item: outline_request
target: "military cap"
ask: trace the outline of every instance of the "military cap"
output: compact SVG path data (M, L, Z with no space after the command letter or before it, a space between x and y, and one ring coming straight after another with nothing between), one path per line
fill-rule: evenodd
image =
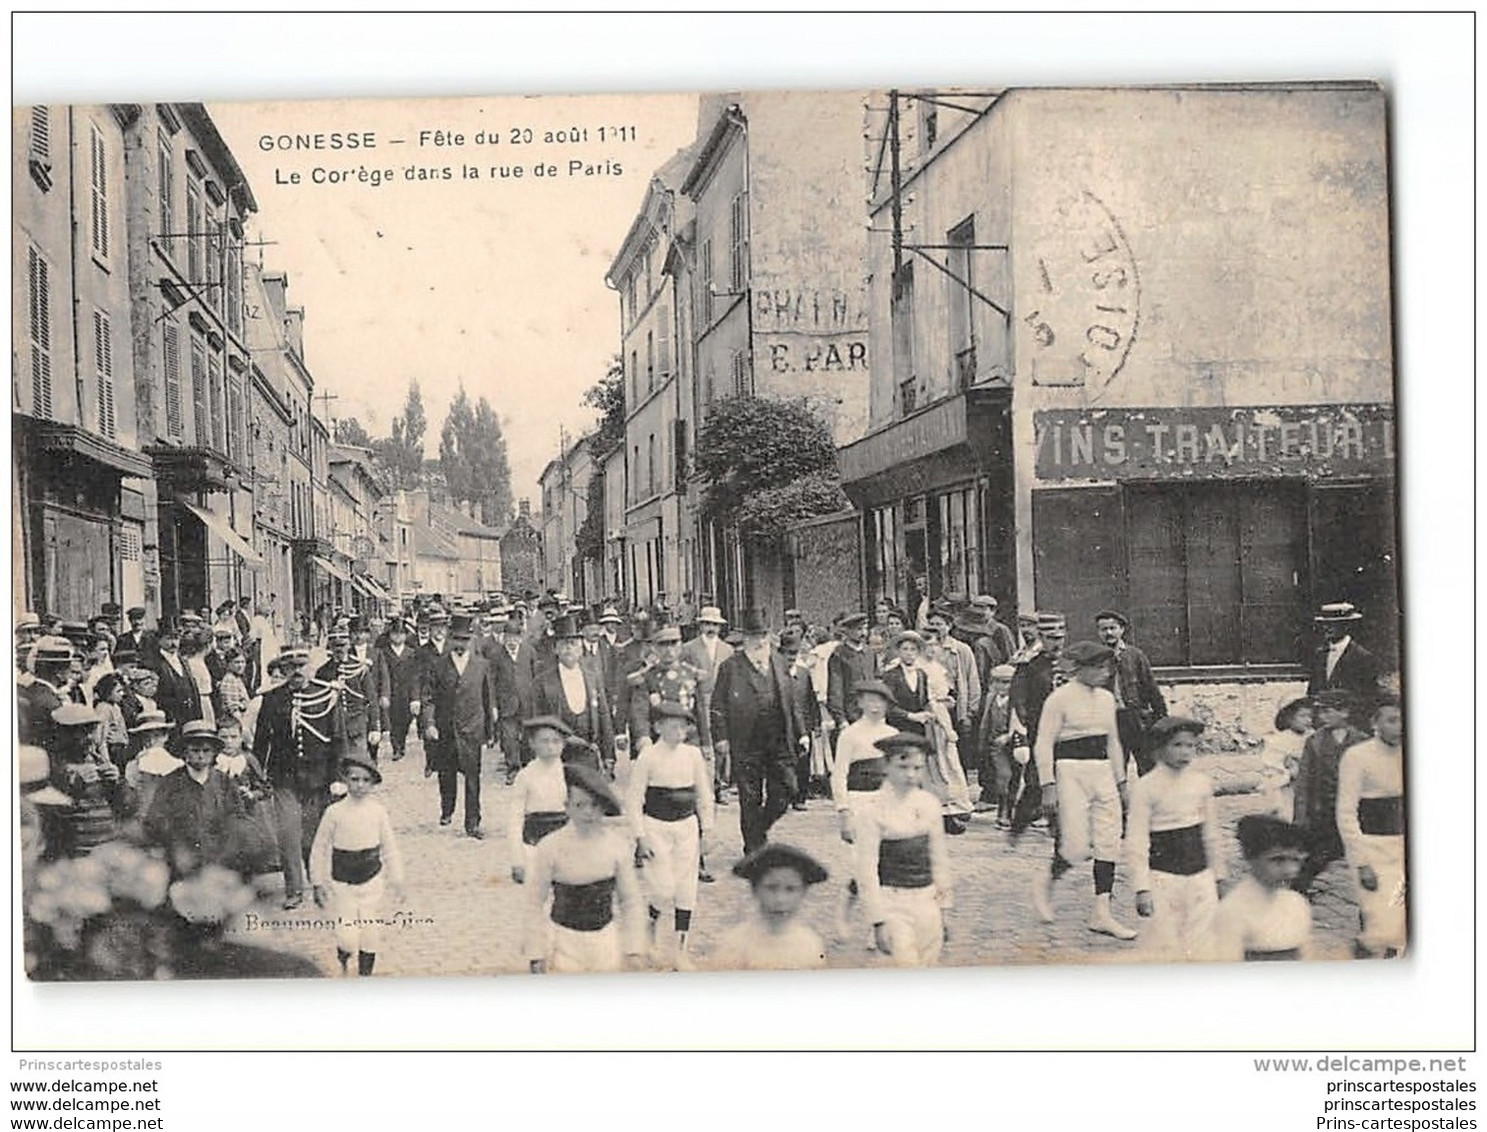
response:
M904 731L899 731L875 741L874 746L890 755L903 751L917 751L928 754L934 751L934 742L926 736Z
M1093 667L1108 663L1114 656L1113 650L1103 644L1087 641L1079 641L1065 648L1063 656L1076 667Z
M666 625L656 630L651 639L655 644L681 643L682 635L679 627L672 625Z
M1177 733L1186 732L1197 736L1205 730L1205 724L1192 718L1177 716L1167 716L1153 722L1148 729L1148 733L1152 739L1163 742Z
M1274 849L1286 849L1304 852L1308 847L1308 837L1304 829L1282 819L1264 814L1251 814L1240 818L1236 830L1243 856L1247 859L1252 859Z
M1048 611L1039 611L1035 615L1037 625L1040 630L1053 631L1061 631L1066 629L1066 617L1062 612Z
M619 816L623 811L622 804L609 783L600 772L584 764L578 763L564 764L563 770L565 782L569 788L578 787L599 803L606 816Z
M370 773L374 783L378 784L382 783L382 775L376 764L367 757L358 753L352 753L343 756L340 761L340 769L343 776L348 769L354 767Z
M283 666L290 666L308 664L310 657L309 649L301 647L283 649L277 658Z
M737 876L753 883L759 880L770 871L779 868L787 868L796 871L807 886L821 883L828 879L829 873L814 857L802 850L786 844L775 842L766 842L735 864L732 871Z
M529 732L544 729L552 730L565 737L573 736L573 731L557 716L546 715L529 718L522 722L523 729Z
M93 726L101 721L99 716L93 709L82 704L67 702L56 708L50 713L52 721L58 726L67 727Z

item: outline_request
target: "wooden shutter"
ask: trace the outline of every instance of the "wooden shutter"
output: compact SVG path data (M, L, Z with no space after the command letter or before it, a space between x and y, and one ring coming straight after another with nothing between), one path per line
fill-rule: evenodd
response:
M657 367L659 381L664 384L671 376L671 337L670 312L667 305L662 304L657 307Z
M1297 640L1307 622L1305 560L1305 501L1301 483L1274 482L1263 486L1246 488L1238 501L1241 586L1241 659L1248 663L1297 663L1302 657Z
M212 438L213 447L219 452L226 453L226 406L224 405L223 372L220 360L215 354L209 357L208 365Z
M173 196L173 175L174 171L172 151L167 137L162 130L158 135L158 158L157 179L159 202L159 222L161 235L175 232ZM171 242L167 240L163 242L168 252Z
M95 310L93 318L95 353L95 366L98 382L98 410L99 432L110 440L116 439L115 396L112 356L112 335L111 320L108 314Z
M207 385L208 379L204 344L193 336L191 343L191 378L193 398L195 436L194 441L197 446L204 447L210 443L210 428L208 412L208 394Z
M1185 519L1181 488L1129 490L1125 498L1125 517L1128 546L1128 579L1129 605L1126 611L1133 623L1132 643L1141 646L1153 664L1175 666L1188 664L1187 574L1184 531Z
M48 106L32 106L31 111L31 131L30 146L31 156L44 165L49 165L51 160L50 131L50 118Z
M732 199L730 213L730 269L731 291L740 292L744 289L747 273L747 217L746 194L739 194Z
M166 414L166 431L169 436L179 438L183 433L180 359L179 354L179 328L167 322L163 332L163 360Z
M1185 528L1187 560L1189 639L1189 664L1210 665L1233 663L1241 659L1240 611L1242 596L1240 572L1239 525L1234 491L1226 488L1194 488L1188 492Z
M107 153L102 133L95 127L91 127L91 186L92 216L92 250L107 259L109 252L108 182L107 173Z
M198 286L206 280L201 249L201 235L203 228L203 218L200 187L196 181L188 179L186 196L187 208L185 239L187 243L187 272L189 285Z
M1042 489L1033 492L1034 580L1037 608L1066 613L1070 640L1093 639L1095 614L1104 607L1124 605L1128 597L1124 547L1124 507L1119 488Z
M53 416L50 344L50 301L49 264L33 246L28 253L28 306L32 377L32 412L36 417L49 419Z

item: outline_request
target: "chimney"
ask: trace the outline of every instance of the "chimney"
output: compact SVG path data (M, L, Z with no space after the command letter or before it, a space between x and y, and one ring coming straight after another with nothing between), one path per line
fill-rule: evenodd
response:
M531 506L530 500L526 498L522 498L519 502L518 509L520 518L530 521Z
M301 361L305 360L303 340L303 335L305 312L303 307L290 308L285 312L284 323L286 338L291 349Z

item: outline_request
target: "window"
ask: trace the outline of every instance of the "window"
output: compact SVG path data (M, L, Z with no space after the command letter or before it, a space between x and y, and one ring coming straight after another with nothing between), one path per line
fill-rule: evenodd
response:
M882 597L898 602L902 580L899 575L896 512L893 505L869 511L868 520L869 539L872 549L869 556L869 595L873 602Z
M38 418L51 419L53 411L52 404L49 265L34 246L28 249L28 320L31 360L32 388L32 414Z
M630 405L632 411L639 403L639 377L638 352L632 349L630 357L630 386L631 390Z
M940 555L940 573L943 591L975 594L980 591L980 559L979 512L975 488L969 488L943 494L938 498Z
M624 302L626 313L626 324L633 324L637 316L638 310L636 300L636 282L635 275L633 272L626 276L624 287Z
M914 342L914 284L912 264L905 263L895 277L892 294L891 313L893 356L893 369L901 389L916 378ZM902 413L913 410L901 408Z
M900 383L899 390L900 411L902 415L906 416L916 411L917 407L917 379L910 378Z
M699 252L699 264L700 306L704 328L709 328L713 320L714 279L713 270L712 240L708 239L702 243Z
M638 444L633 446L629 480L631 491L631 501L635 503L641 496L640 473L641 469L640 458L640 450Z
M654 332L648 330L646 336L646 363L647 393L654 392L656 382L654 337Z
M731 290L736 294L744 291L748 276L749 241L747 207L747 193L740 193L732 199L730 213L730 274Z
M226 321L230 331L241 336L243 332L243 312L241 246L238 242L229 242L226 263Z
M160 234L167 235L175 232L174 175L173 151L167 134L162 130L158 132L158 164L157 173L159 208L159 224ZM167 254L171 254L173 241L169 239L161 239L161 245Z
M204 219L200 183L194 178L188 178L186 189L186 230L184 235L187 245L187 270L188 282L195 287L205 282L206 271L201 237L204 231Z
M666 304L657 307L657 361L658 379L663 385L671 376L671 338L670 313Z
M110 316L104 312L95 310L93 316L95 370L98 384L98 432L109 440L117 439L115 400L114 375L112 360L112 330Z
M647 452L647 496L655 494L656 486L656 450L655 435L651 433L648 437Z
M975 299L973 294L976 284L973 275L973 247L975 243L974 217L969 217L947 233L949 271L954 277L945 281L950 290L948 307L949 311L950 348L955 368L954 376L956 389L966 389L975 382L977 368L975 332Z
M652 249L648 246L643 254L644 292L642 299L642 305L648 303L654 292L653 262Z
M108 197L107 152L103 136L95 125L90 128L91 150L91 246L94 253L104 259L108 259L110 243Z
M222 273L225 229L222 221L215 219L208 222L207 230L208 252L206 268L207 276L205 281L208 285L206 299L211 308L221 311L223 302Z
M179 328L171 323L166 323L163 332L163 360L167 435L179 439L183 434L180 360Z
M209 358L208 366L212 436L212 444L216 451L223 453L227 452L226 431L226 409L223 382L223 372L220 358L214 352Z
M209 444L210 430L208 408L208 378L205 346L201 339L193 335L191 341L191 376L193 399L195 439L196 446L205 447Z
M227 393L229 430L227 454L242 464L246 463L246 446L243 413L244 409L240 383L236 377L228 377Z

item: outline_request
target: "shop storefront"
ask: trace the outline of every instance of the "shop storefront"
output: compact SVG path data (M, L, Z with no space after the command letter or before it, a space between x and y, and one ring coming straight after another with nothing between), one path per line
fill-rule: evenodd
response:
M914 608L919 595L917 579L926 579L930 598L945 593L991 593L1008 609L1017 595L1013 497L1014 473L1009 424L1010 392L1004 389L971 389L895 422L840 450L843 488L862 516L863 564L862 592L869 607L884 596L905 608Z

